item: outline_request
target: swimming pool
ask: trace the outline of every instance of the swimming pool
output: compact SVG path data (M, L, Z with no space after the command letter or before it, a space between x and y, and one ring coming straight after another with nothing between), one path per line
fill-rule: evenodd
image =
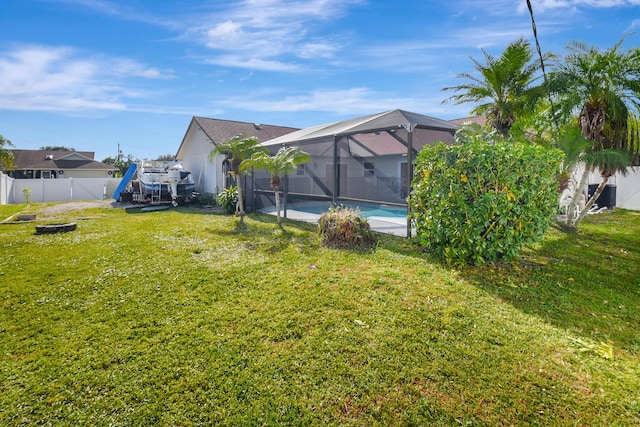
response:
M347 202L341 202L338 204L346 207L359 210L361 216L367 218L372 217L395 218L401 218L406 219L407 215L407 208L405 207L393 206L382 204L359 203ZM305 202L287 203L287 210L294 210L319 215L327 211L331 205L331 202Z

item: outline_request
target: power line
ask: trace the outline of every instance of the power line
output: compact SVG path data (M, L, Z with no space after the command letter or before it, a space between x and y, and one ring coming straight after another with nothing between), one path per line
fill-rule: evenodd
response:
M545 85L551 109L553 121L555 125L557 135L559 132L559 125L557 119L555 110L550 91L549 86L547 75L546 76L544 61L542 53L537 34L537 30L532 8L531 1L527 0L527 4L531 19L532 24L532 28L537 50L539 56Z

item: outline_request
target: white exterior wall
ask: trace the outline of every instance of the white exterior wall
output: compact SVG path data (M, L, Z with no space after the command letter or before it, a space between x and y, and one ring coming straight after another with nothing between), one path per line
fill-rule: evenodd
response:
M196 126L191 126L185 137L184 146L181 156L178 160L181 160L184 169L190 172L195 183L195 191L202 193L216 194L224 189L224 178L222 172L222 166L223 156L218 156L214 164L208 160L210 151L215 147L202 130Z

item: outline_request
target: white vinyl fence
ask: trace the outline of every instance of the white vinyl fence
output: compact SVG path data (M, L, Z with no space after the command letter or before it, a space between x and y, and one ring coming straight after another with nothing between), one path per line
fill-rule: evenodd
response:
M0 204L16 204L25 202L23 189L29 189L31 193L29 199L33 202L45 202L79 200L99 200L111 198L112 195L120 181L120 178L74 178L52 179L13 179L0 172ZM616 186L616 207L632 210L640 210L640 167L630 167L625 177L619 174L609 179L609 185ZM590 178L589 184L597 184L601 181L599 173L593 173Z
M25 196L30 193L28 197L31 202L47 202L81 200L101 200L111 198L121 178L68 178L46 179L13 179L0 173L0 204L18 204L26 201Z
M12 190L14 179L9 177L0 171L0 205L9 204L13 201L9 199L9 195Z
M616 207L631 210L640 210L640 167L629 167L625 176L618 174L610 178L607 185L615 187L616 195ZM598 172L595 172L590 175L589 185L600 184L601 177Z

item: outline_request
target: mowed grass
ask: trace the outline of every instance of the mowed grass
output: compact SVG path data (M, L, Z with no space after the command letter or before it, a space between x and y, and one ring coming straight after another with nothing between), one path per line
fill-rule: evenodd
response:
M76 232L52 235L34 235L34 223L0 225L0 379L0 425L138 425L143 426L250 425L542 425L627 426L640 424L640 213L619 211L589 217L580 232L568 234L552 228L541 245L527 250L519 264L454 270L430 260L405 239L384 236L375 250L367 252L338 251L319 247L315 226L285 221L283 231L271 216L251 214L244 221L198 209L183 208L146 213L113 209L70 211L48 220L78 222ZM24 208L37 213L38 204Z

